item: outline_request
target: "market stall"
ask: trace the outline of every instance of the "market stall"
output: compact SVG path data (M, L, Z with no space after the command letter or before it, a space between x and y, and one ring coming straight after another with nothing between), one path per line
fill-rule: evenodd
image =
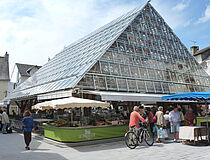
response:
M44 123L44 136L48 138L62 142L77 142L95 140L119 137L124 136L124 132L128 130L128 121L124 117L123 112L119 111L116 112L113 108L112 110L109 103L92 100L73 97L69 97L71 98L67 98L56 100L48 101L41 103L39 103L32 107L32 109L44 111L45 110L49 111L49 110L54 112L54 117L55 117L53 122Z
M201 119L206 121L206 126L204 127L195 126L194 128L186 127L180 127L181 131L180 135L182 139L187 138L189 137L185 137L184 134L189 133L192 135L190 138L194 138L194 143L195 141L195 136L199 136L198 135L198 132L201 133L201 130L205 129L205 135L208 142L209 142L210 137L209 132L209 124L208 126L209 118L209 105L207 104L210 104L210 91L206 92L197 92L183 93L175 94L167 96L163 96L161 99L161 100L170 101L176 100L177 101L181 101L183 100L188 101L193 101L201 103L204 103L206 107L205 112L206 113L205 118L196 118L198 119L200 124L201 124ZM197 141L199 141L199 138L197 137ZM201 128L203 129L200 129Z
M179 127L179 139L183 140L183 142L188 141L193 141L194 144L196 144L196 142L199 143L199 141L205 140L207 136L206 129L204 126L183 126Z

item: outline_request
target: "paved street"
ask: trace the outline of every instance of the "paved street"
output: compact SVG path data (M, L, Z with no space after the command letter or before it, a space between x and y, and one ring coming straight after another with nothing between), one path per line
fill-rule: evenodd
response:
M167 159L174 160L180 159L199 160L210 160L210 146L194 146L184 145L180 143L173 143L169 141L163 143L155 144L151 148L144 144L140 146L133 150L128 149L125 145L123 141L108 143L91 145L87 146L83 146L71 147L67 145L45 139L33 138L30 151L24 151L24 143L22 134L16 133L12 134L8 134L6 135L0 134L0 160L54 160L72 160L70 159L79 160L113 160L135 159L148 160L154 159L157 160L163 160Z

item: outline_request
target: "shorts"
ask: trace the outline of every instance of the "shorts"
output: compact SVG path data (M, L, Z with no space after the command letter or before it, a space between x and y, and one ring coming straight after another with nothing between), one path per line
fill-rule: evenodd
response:
M177 132L179 132L179 126L180 126L179 122L172 122L173 124L173 126L171 126L171 131L172 133Z

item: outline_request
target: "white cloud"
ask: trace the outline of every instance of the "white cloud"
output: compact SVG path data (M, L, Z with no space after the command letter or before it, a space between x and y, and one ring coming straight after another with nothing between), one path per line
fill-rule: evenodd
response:
M1 12L0 17L0 55L4 55L5 52L8 51L10 60L10 70L11 72L15 62L42 65L46 63L48 58L53 56L63 49L63 47L68 45L98 28L121 15L129 10L134 8L137 2L127 4L119 0L114 1L100 0L102 1L94 0L62 0L62 4L60 0L32 0L28 1L22 0L17 1L12 0L0 1L0 8Z
M206 21L210 20L210 5L208 6L207 7L205 11L204 16L202 16L201 19L200 17L196 23L197 23L197 24L206 22Z
M42 65L47 62L48 57L52 57L60 51L66 46L81 38L91 32L141 4L137 1L130 1L128 2L120 0L75 0L62 0L62 4L60 0L32 0L28 1L24 0L17 0L19 1L10 0L6 1L0 1L0 8L1 12L0 17L0 55L4 55L7 50L10 55L10 68L11 70L16 62L23 63ZM178 14L178 10L172 10L171 1L165 2L165 0L151 1L152 4L163 17L172 29L180 27L187 26L191 23L183 14ZM144 0L145 3L148 0Z
M156 1L152 1L152 3L154 7L160 14L171 28L174 29L186 27L190 25L191 23L191 21L187 15L185 11L184 12L180 12L180 10L171 9L174 8L172 1L158 0ZM180 3L184 3L188 5L190 1L189 0L187 1L183 1Z
M189 26L191 24L191 20L188 20L184 22L183 25L185 27Z
M177 4L177 5L172 8L173 11L181 11L188 7L188 5L189 3L185 1L181 1L183 2Z

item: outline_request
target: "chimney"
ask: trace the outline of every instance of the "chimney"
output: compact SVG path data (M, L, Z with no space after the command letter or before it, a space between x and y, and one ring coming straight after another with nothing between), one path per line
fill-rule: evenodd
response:
M191 54L194 56L197 51L199 50L199 46L192 46L190 49Z

